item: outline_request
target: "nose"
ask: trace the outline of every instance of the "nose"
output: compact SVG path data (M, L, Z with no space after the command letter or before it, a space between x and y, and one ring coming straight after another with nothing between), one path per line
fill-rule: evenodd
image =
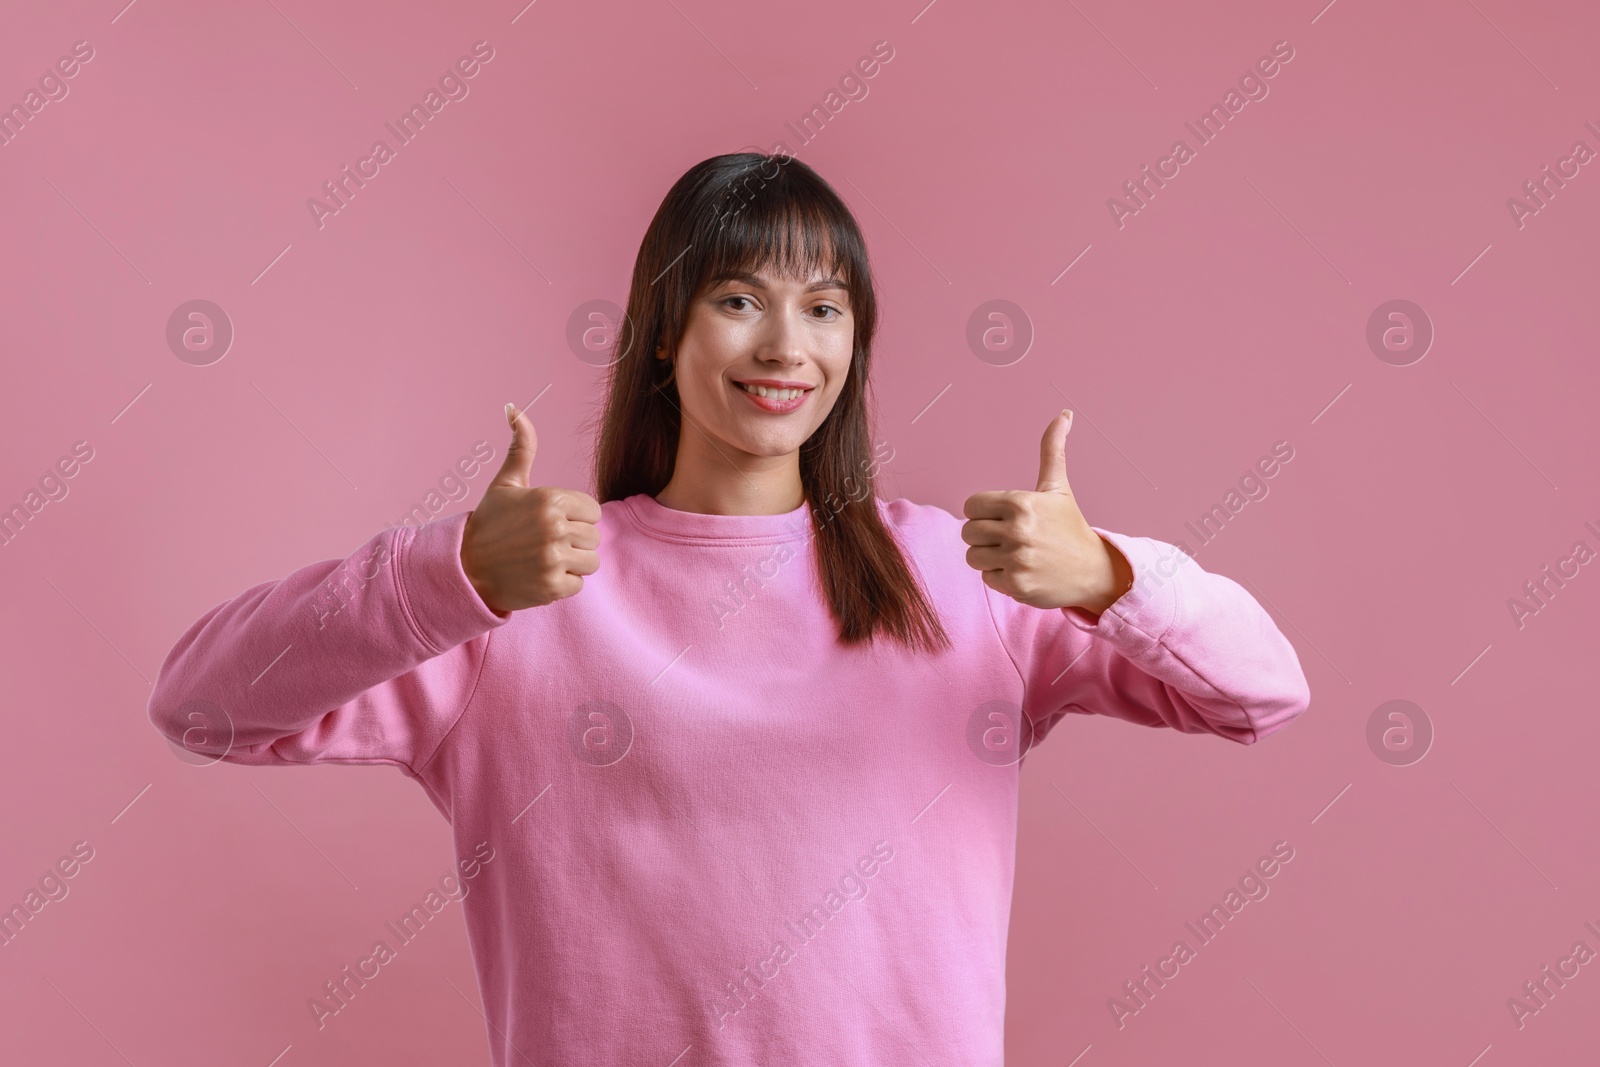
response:
M779 305L766 318L757 358L765 362L791 366L802 363L807 359L804 324L801 320L802 312L797 308Z

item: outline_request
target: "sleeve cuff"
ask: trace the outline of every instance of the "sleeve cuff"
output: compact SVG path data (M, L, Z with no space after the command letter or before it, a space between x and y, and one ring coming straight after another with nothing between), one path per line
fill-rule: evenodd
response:
M511 615L498 615L486 605L465 574L460 557L464 529L470 510L414 527L408 539L403 526L397 543L398 553L397 580L406 611L424 644L438 655L509 621Z
M1154 647L1171 626L1176 614L1178 594L1177 587L1181 569L1190 562L1186 554L1176 547L1147 538L1130 536L1091 526L1094 531L1123 553L1134 571L1134 585L1095 619L1088 611L1074 607L1060 609L1071 624L1083 631L1112 640L1135 653Z

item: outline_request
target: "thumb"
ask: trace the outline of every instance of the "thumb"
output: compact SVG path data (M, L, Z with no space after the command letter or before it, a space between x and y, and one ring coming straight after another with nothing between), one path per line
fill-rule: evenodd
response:
M527 488L537 446L537 439L531 420L512 403L507 403L505 413L513 431L513 438L501 467L490 483L489 487L506 487Z
M1050 424L1042 438L1039 475L1035 492L1071 492L1067 476L1065 453L1065 442L1071 427L1072 411L1064 409Z

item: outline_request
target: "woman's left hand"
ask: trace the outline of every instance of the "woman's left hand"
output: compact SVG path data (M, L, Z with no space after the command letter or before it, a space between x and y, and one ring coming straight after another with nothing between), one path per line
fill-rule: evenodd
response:
M962 539L968 544L967 561L990 587L1026 605L1047 609L1075 607L1097 616L1133 586L1133 569L1121 551L1093 530L1081 512L1068 483L1064 450L1073 417L1066 409L1048 426L1042 441L1037 489L978 492L965 501Z

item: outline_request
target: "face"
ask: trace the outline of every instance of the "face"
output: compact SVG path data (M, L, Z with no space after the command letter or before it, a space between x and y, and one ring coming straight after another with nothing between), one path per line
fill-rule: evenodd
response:
M779 276L766 268L751 275L719 283L702 293L692 305L676 358L675 377L684 415L727 455L729 448L752 456L773 457L795 453L825 419L843 387L851 363L855 326L843 280L817 271L805 279Z

